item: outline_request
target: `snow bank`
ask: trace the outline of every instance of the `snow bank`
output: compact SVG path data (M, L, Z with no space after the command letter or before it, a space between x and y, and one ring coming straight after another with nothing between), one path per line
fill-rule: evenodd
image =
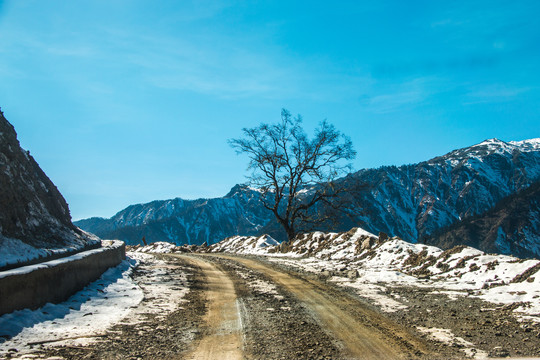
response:
M172 253L195 252L200 248L196 245L186 245L178 246L175 244L167 242L156 242L143 246L139 245L131 246L129 247L129 251L135 253Z
M239 236L231 237L208 247L204 246L190 245L186 245L178 246L172 243L166 242L157 242L144 246L137 245L129 247L129 251L135 253L168 253L213 252L224 252L259 255L263 255L267 254L267 248L273 248L280 244L274 239L267 235L257 237Z
M250 236L236 236L228 238L209 247L209 252L229 252L241 254L264 255L268 253L267 250L280 244L277 241L268 235L263 235L258 237Z
M36 248L18 239L6 237L0 234L0 268L12 265L22 264L40 259L44 259L54 256L61 256L83 250L85 247L98 245L100 240L94 235L83 231L83 236L89 240L85 243L81 242L75 242L71 245L67 245L61 248Z
M133 247L132 250L133 252L152 253L169 253L174 252L177 246L174 244L167 242L156 242L154 243L140 247Z
M124 243L120 241L108 240L102 242L102 247L86 251L62 258L45 262L39 264L26 266L0 272L0 278L16 275L21 275L25 274L42 269L52 268L62 264L66 264L78 260L108 251L113 248L118 248L124 246Z
M365 296L380 304L387 311L395 311L407 306L383 294L384 287L403 286L433 287L450 294L467 294L498 304L519 304L515 312L523 315L535 316L540 322L540 260L523 260L511 256L488 254L470 247L460 246L444 251L437 247L410 243L397 238L378 237L362 229L356 228L344 233L327 233L317 232L301 235L291 242L279 245L271 241L267 243L262 242L263 237L232 237L214 245L210 248L212 252L220 251L241 254L265 255L275 261L328 277L337 283L354 288Z
M119 265L106 271L98 280L90 284L61 304L48 304L36 310L24 309L0 316L0 353L12 348L22 351L33 347L28 342L50 342L82 336L90 338L94 336L103 334L104 330L121 320L130 312L131 308L141 302L143 298L143 291L134 284L130 276L137 261L129 259L124 261Z
M519 304L514 311L524 316L533 316L540 322L540 260L523 260L511 256L488 254L470 247L460 246L444 251L437 247L406 242L396 237L389 238L383 234L379 237L359 228L355 228L343 233L329 233L317 232L301 235L291 242L280 244L268 235L258 236L236 236L228 238L207 248L201 247L192 247L189 251L198 252L225 252L246 255L256 255L267 256L272 261L279 262L327 277L338 284L352 288L381 306L384 311L396 311L407 307L407 305L385 295L385 287L402 286L432 287L453 297L463 295L474 296L498 304ZM180 247L167 243L155 243L135 250L142 252L168 252L187 251L184 247Z
M189 290L186 269L178 264L167 262L145 253L129 253L127 259L117 266L106 271L100 278L72 296L64 302L57 304L49 303L36 310L24 309L0 316L0 358L11 349L17 349L17 356L30 358L43 347L64 345L71 346L87 345L98 340L100 336L117 332L110 328L118 324L138 324L146 321L150 315L158 319L165 319L169 313L176 310L186 301L185 296ZM134 267L139 269L135 281L133 271Z

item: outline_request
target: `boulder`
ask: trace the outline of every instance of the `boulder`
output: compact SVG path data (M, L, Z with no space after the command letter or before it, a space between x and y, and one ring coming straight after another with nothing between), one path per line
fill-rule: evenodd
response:
M359 275L357 270L356 269L352 269L347 271L347 277L350 279L354 279L358 277Z
M371 249L371 248L374 243L374 242L373 238L369 237L366 237L362 242L361 246L361 250L366 250Z
M496 347L495 347L489 352L489 356L491 357L498 358L502 358L510 356L510 352L502 347L498 346Z

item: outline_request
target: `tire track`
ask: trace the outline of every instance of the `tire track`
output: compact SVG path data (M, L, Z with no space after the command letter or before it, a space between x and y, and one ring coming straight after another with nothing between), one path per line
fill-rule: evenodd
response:
M221 258L235 261L251 269L265 274L292 294L305 305L324 328L343 344L347 358L362 359L393 359L416 358L426 356L426 350L423 342L412 335L404 329L381 315L366 308L359 302L344 294L329 293L324 284L314 281L308 281L275 269L256 260L227 255L210 255Z
M202 257L184 256L178 256L197 266L203 271L206 279L206 290L207 312L204 317L204 324L202 330L202 338L195 345L184 357L185 359L196 360L218 359L229 360L243 359L243 348L242 323L240 312L240 305L237 298L233 281L228 276L226 273L213 263L206 261Z

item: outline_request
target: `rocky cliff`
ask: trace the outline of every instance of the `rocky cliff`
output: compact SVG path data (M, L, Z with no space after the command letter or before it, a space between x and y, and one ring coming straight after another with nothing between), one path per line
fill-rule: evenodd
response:
M73 251L98 244L97 238L86 233L72 224L68 206L65 200L56 187L41 169L29 152L21 148L14 128L6 119L0 110L0 253L3 257L0 263L0 267L17 261L22 262L30 260L35 257L44 257L57 253Z

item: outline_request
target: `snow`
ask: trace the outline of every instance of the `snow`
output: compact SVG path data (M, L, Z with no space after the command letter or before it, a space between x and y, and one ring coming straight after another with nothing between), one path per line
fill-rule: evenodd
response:
M45 248L36 248L18 239L6 237L0 234L0 268L6 266L25 262L54 255L64 254L69 252L73 252L79 250L83 247L84 243L76 243L60 248L49 249ZM95 236L86 232L83 232L83 236L90 240L88 244L96 243L100 240Z
M106 271L100 278L61 304L53 304L49 303L37 310L24 309L0 316L0 354L14 348L18 350L18 356L30 353L44 346L53 345L85 345L94 341L101 335L105 335L114 324L136 324L145 320L149 314L155 314L159 318L164 318L181 305L188 291L187 274L183 269L176 271L169 271L180 266L167 263L148 254L129 252L127 258L119 265ZM136 283L132 280L133 269L139 266L142 270ZM43 345L31 345L37 342L44 342Z
M21 241L21 240L10 238L4 237L0 234L0 267L10 264L16 264L20 262L24 262L49 255L49 252L43 249L38 249Z
M535 139L531 139L520 141L510 141L509 144L511 144L517 147L519 147L523 151L536 151L540 150L540 138L533 138Z
M25 266L13 269L0 272L0 278L6 277L8 276L26 274L39 269L55 267L61 264L77 260L106 251L112 248L123 246L123 241L109 241L102 241L102 247L86 251L76 254L62 258L41 263L34 265Z
M174 244L167 242L157 242L141 247L139 247L133 250L134 252L151 253L170 253L174 251L174 250L177 246Z
M383 295L385 288L382 286L367 282L353 281L341 279L338 279L333 281L339 285L346 286L356 289L358 294L365 298L367 298L371 300L373 304L378 305L384 312L395 312L406 309L409 307L396 297L392 297L387 295Z
M251 191L257 192L262 194L266 193L260 188L259 188L251 186L247 186L247 189Z
M266 294L273 295L278 298L280 297L278 294L276 285L264 280L257 279L255 280L251 280L247 282L248 286L254 290L260 293ZM242 271L236 270L237 274L244 279L250 279L251 274Z
M231 237L211 246L211 252L232 252L250 255L263 255L267 253L266 248L273 247L279 245L277 241L268 235L263 235L258 237L238 236Z
M468 294L493 303L502 305L522 302L526 304L514 310L515 315L522 318L533 318L540 322L540 271L519 282L515 278L540 263L538 260L521 260L511 256L487 254L477 249L463 246L446 252L436 247L406 242L398 238L393 238L382 241L376 236L362 229L353 229L346 233L327 233L317 232L300 236L290 244L290 251L281 252L281 247L269 245L254 248L252 244L258 244L261 237L232 237L212 246L210 251L222 251L240 254L254 254L267 256L269 260L317 274L330 274L330 281L342 286L353 288L358 294L371 300L380 305L383 311L392 312L403 309L408 306L393 295L391 289L395 286L404 286L430 288L435 292L444 293L455 299ZM347 272L355 269L358 277L348 278Z
M510 304L518 302L524 302L529 304L516 309L517 312L533 314L537 316L540 315L540 273L538 272L530 277L528 281L509 283L503 286L493 287L482 292L477 296L485 300L500 304ZM518 271L522 273L526 270L528 265L531 265L532 261L520 264ZM513 269L509 268L506 271L511 274Z
M24 309L0 316L0 353L15 347L19 352L29 351L34 347L28 342L37 342L44 341L57 343L63 339L82 336L90 338L94 336L103 334L106 329L119 321L129 313L132 307L141 302L143 298L143 292L130 278L133 268L137 264L135 260L127 259L117 266L106 271L100 279L90 284L61 304L53 304L49 303L37 310Z
M449 329L433 328L417 327L418 330L423 333L428 335L431 339L442 342L448 345L452 345L456 344L468 357L472 357L478 359L485 359L489 356L486 352L479 350L475 349L473 343L467 341L460 337L455 336Z
M128 252L129 257L136 260L147 268L148 272L140 277L137 284L143 291L145 295L145 299L144 306L140 306L136 308L129 314L129 318L124 320L123 323L130 324L135 324L143 321L148 314L154 314L158 318L165 319L169 313L176 310L180 304L184 302L184 298L189 290L187 282L187 275L185 271L176 272L170 271L179 268L179 265L170 264L149 254L141 253Z

